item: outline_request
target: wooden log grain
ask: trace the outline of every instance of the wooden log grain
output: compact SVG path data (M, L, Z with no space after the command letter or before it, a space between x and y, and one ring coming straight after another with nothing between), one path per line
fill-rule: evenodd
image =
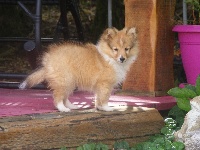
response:
M110 146L114 144L115 141L125 140L132 145L145 140L150 136L154 134L159 133L161 128L163 125L163 119L159 113L156 109L130 107L127 109L119 109L115 111L111 112L106 112L90 110L84 111L74 111L67 113L62 113L58 112L54 113L28 115L16 117L8 117L0 118L0 150L17 150L26 149L30 150L51 149L62 148L60 147L65 146L73 150L74 149L81 145L92 142L101 142Z

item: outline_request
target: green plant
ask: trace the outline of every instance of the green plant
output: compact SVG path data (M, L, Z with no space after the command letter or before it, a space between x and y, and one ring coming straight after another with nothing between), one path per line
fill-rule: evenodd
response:
M191 110L190 100L194 98L195 97L200 95L200 75L199 75L196 81L196 85L191 85L189 84L184 86L186 87L182 88L177 87L173 88L168 91L168 94L176 98L177 104L176 106L175 106L169 111L168 116L173 118L177 123L176 128L176 130L179 130L181 128L184 121L185 116L187 113L187 112Z
M137 144L133 147L130 147L128 143L125 141L116 141L113 147L114 150L184 150L184 144L181 142L174 142L174 133L177 129L177 125L176 121L171 118L166 118L165 121L165 126L161 129L161 133L150 137L148 141ZM104 144L100 143L99 144L93 143L89 143L91 144L85 144L77 148L77 150L108 150L108 146ZM68 148L64 147L59 150L68 150L66 149Z
M65 147L61 147L61 149L59 150L67 150L67 148Z
M173 88L168 91L168 94L176 98L177 104L179 108L187 112L191 110L190 100L194 98L195 97L200 95L200 77L199 75L196 81L196 85L191 85L189 84L184 86L186 87L182 88L177 87Z
M97 143L92 143L88 144L84 144L83 146L80 146L76 149L79 150L108 150L108 146L104 144L100 143L96 144Z
M187 112L181 109L176 105L169 111L168 116L172 118L176 121L176 130L175 128L176 131L180 129L182 126L182 125L184 122L185 114L186 116Z
M90 144L85 144L81 146L77 147L77 150L108 150L108 146L104 144L100 143L88 143ZM65 147L63 147L59 150L67 150L67 148Z
M117 141L119 142L115 142L114 146L114 150L135 150L133 148L129 147L129 144L125 141Z
M191 23L196 24L200 24L200 0L186 0L186 3L190 5L192 7L191 12L192 10L192 14L193 22Z
M174 142L174 132L175 132L177 128L176 124L177 125L176 121L171 118L166 118L165 121L165 125L161 130L161 134L155 135L151 137L150 138L148 141L141 143L137 144L132 150L183 150L184 148L184 144L181 142Z
M147 141L140 143L136 144L134 147L130 147L128 143L125 141L121 141L115 142L114 147L113 145L114 150L184 150L185 147L183 143L181 142L174 141L174 135L175 131L179 130L184 122L184 118L186 114L191 108L190 103L190 99L194 98L196 96L200 95L200 76L198 76L196 83L196 85L187 85L183 88L176 87L169 90L168 94L173 96L175 97L177 101L177 105L175 106L170 110L168 115L169 117L164 120L165 124L165 125L161 130L160 134L157 134L150 137ZM77 150L108 150L108 146L101 143L99 144L93 143L89 143L91 144L84 144L84 145L77 148ZM64 146L61 150L67 150ZM173 118L168 118L171 117Z

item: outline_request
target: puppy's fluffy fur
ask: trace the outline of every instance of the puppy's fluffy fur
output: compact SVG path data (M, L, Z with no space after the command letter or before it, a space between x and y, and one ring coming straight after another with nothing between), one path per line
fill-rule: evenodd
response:
M85 90L94 92L95 96L95 105L97 109L107 111L111 111L114 109L108 106L108 100L111 92L114 86L124 80L127 72L131 64L135 61L138 54L138 47L136 29L134 28L125 28L120 31L114 28L107 28L102 35L96 46L90 43L86 44L71 43L69 42L62 44L56 45L51 45L46 53L42 56L41 66L28 76L25 81L20 84L19 88L23 89L29 87L29 88L41 82L46 81L51 89L53 90L54 103L56 108L60 111L67 112L71 109L77 109L78 107L70 102L68 99L69 96L77 86L79 90Z

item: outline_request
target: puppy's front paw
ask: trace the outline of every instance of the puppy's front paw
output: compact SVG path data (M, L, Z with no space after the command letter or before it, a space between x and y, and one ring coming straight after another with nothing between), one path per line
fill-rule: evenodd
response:
M71 110L69 108L65 107L63 103L58 103L56 107L57 107L57 109L61 112L69 112Z
M78 106L73 104L67 99L64 104L65 106L66 107L70 109L79 109L79 107Z
M105 105L103 106L99 106L95 107L99 110L108 111L114 111L114 108L112 107L107 106L109 105Z

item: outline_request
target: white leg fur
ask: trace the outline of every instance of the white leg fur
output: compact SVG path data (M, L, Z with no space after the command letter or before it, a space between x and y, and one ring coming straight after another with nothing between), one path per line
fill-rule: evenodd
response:
M19 86L20 89L25 89L27 85L27 82L25 81L23 81Z
M64 102L59 102L61 103L58 103L56 107L57 107L57 109L61 112L69 112L71 110L69 108L65 107L66 106L62 103Z
M113 108L108 106L108 105L105 105L101 106L97 106L95 107L99 110L108 111L113 111L115 109Z
M65 107L66 107L70 109L79 109L79 107L78 106L73 104L67 99L66 100L64 103Z

